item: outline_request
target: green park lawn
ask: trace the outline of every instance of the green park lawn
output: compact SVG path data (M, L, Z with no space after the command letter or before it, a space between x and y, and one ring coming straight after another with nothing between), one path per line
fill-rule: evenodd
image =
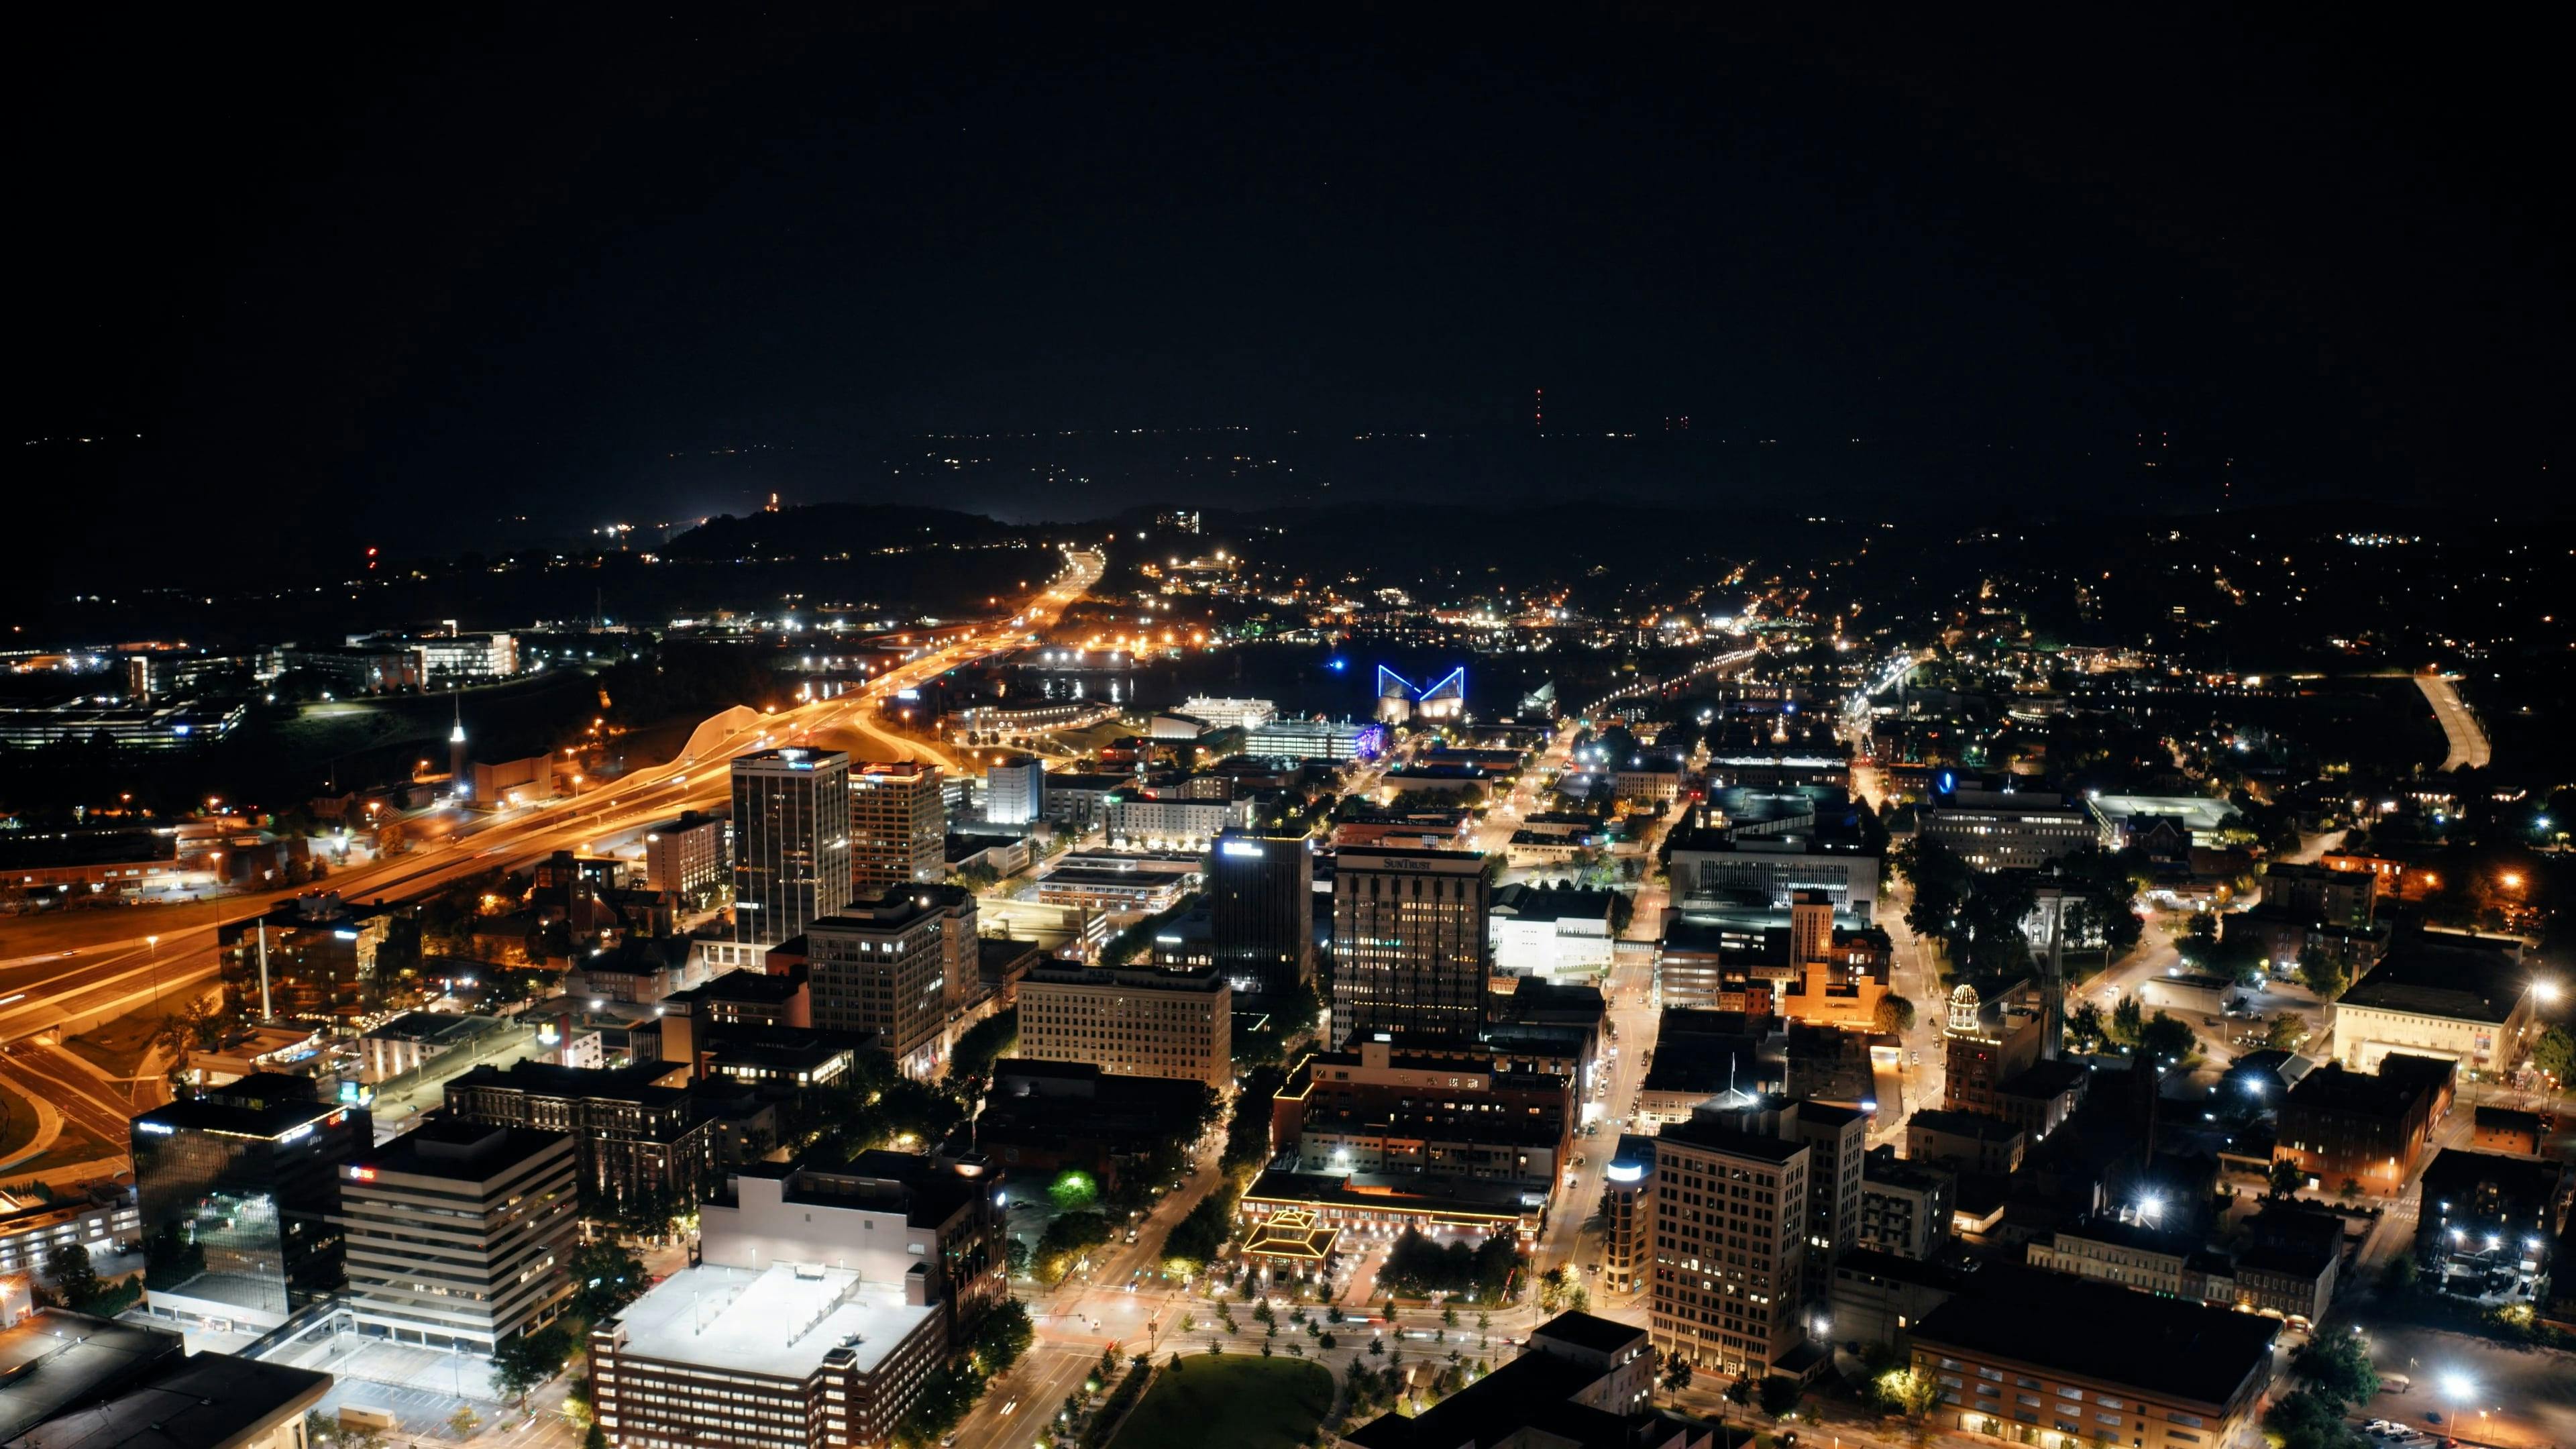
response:
M1307 1442L1329 1408L1335 1391L1329 1370L1317 1364L1285 1356L1184 1354L1179 1372L1166 1366L1113 1440L1110 1449L1195 1449L1222 1444L1233 1449L1290 1449Z

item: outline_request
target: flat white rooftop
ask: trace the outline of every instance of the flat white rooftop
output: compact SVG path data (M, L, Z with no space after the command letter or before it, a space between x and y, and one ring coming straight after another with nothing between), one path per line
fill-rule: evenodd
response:
M618 1315L627 1339L621 1352L668 1362L799 1379L812 1375L830 1351L850 1343L862 1372L873 1372L883 1358L937 1312L935 1308L908 1304L899 1285L863 1282L853 1270L805 1264L777 1263L758 1271L711 1264L685 1268L653 1288Z
M2139 815L2180 817L2188 829L2203 831L2217 830L2239 812L2228 802L2204 797L2178 796L2104 795L2092 799L2091 804L2105 820L2123 820Z

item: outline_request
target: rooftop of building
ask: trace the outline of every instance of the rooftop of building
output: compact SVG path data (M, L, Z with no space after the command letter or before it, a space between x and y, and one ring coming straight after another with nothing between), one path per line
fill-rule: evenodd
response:
M2057 1229L2057 1236L2112 1245L2136 1251L2164 1254L2186 1259L2204 1249L2200 1235L2184 1230L2163 1228L2107 1216L2086 1216Z
M2069 1061L2043 1059L2003 1082L1997 1089L2001 1094L2021 1098L2045 1099L2081 1088L2089 1079L2086 1069Z
M1507 1183L1418 1174L1317 1174L1275 1170L1264 1171L1245 1194L1246 1200L1335 1205L1381 1211L1409 1211L1517 1219L1523 1211L1524 1189Z
M7 1440L13 1449L220 1449L245 1442L256 1430L300 1416L319 1403L334 1381L331 1374L221 1353L195 1355L152 1381Z
M809 771L838 765L847 766L850 757L844 752L796 747L783 747L745 753L734 757L731 767L738 772L748 767L756 772L775 773L790 771Z
M2194 830L2206 831L2219 829L2239 812L2226 800L2204 797L2106 794L2089 798L2089 803L2093 811L2106 821L2119 822L2138 816L2178 819Z
M2503 1024L2531 994L2531 971L2504 951L2486 945L2456 944L2422 932L2398 938L2380 963L2346 991L2337 1004L2339 1010L2361 1008L2492 1024Z
M2377 1074L2384 1079L2418 1084L2435 1093L2450 1089L2457 1075L2459 1065L2453 1060L2404 1052L2391 1052L2382 1057Z
M495 1023L494 1018L414 1011L395 1017L364 1033L368 1038L414 1042L426 1045L445 1045L464 1041Z
M1158 889L1179 889L1183 882L1183 875L1116 866L1071 865L1057 867L1040 878L1041 884L1062 887L1090 886L1095 887L1116 887L1139 890Z
M166 1362L177 1362L184 1351L179 1333L54 1309L42 1309L0 1333L0 1442L10 1442L68 1409L112 1394L146 1377Z
M675 834L706 826L721 826L723 822L720 816L685 810L682 815L647 827L647 837L648 841L665 834Z
M719 1206L739 1203L739 1179L780 1180L782 1201L799 1204L904 1213L909 1226L934 1227L949 1220L959 1206L991 1184L990 1176L982 1166L947 1163L919 1154L871 1148L840 1164L755 1162L730 1170L722 1187L710 1199Z
M387 1144L353 1156L349 1164L353 1177L360 1172L478 1182L494 1180L520 1164L561 1147L570 1140L566 1134L535 1129L487 1125L439 1117L425 1122Z
M1606 920L1611 913L1616 893L1606 889L1598 890L1541 887L1518 883L1501 887L1494 893L1492 913L1526 921L1554 921L1567 919Z
M239 1079L202 1096L166 1105L135 1117L136 1130L149 1133L157 1129L217 1131L270 1139L343 1111L339 1104L320 1101L314 1079L279 1073L257 1073Z
M2264 1272L2288 1275L2312 1280L2327 1270L2338 1258L2333 1248L2310 1246L2304 1247L2285 1243L2263 1244L2257 1243L2238 1252L2233 1263L2237 1272Z
M1870 1114L1854 1105L1827 1101L1807 1100L1796 1104L1796 1117L1799 1124L1836 1128L1867 1120Z
M1597 1023L1607 1011L1606 1002L1598 986L1583 983L1551 981L1542 977L1518 977L1514 991L1498 1005L1515 1020L1560 1020L1572 1023Z
M2248 1376L2266 1369L2279 1322L2070 1276L2040 1274L2016 1283L2010 1295L1951 1298L1913 1327L1917 1348L1961 1350L2210 1406L2224 1405Z
M2003 1141L2021 1134L2022 1129L2001 1118L1979 1113L1931 1108L1917 1110L1908 1117L1906 1124L1909 1133L1916 1128L1954 1136L1972 1137L1982 1141Z
M2402 1074L2395 1078L2350 1070L2337 1063L2329 1063L2303 1076L2289 1091L2288 1103L2301 1112L2333 1112L2380 1117L2402 1117L2424 1098L2422 1084Z
M1691 1120L1666 1125L1659 1135L1659 1156L1668 1146L1679 1145L1777 1165L1784 1164L1807 1149L1801 1142L1746 1131L1717 1120L1695 1117Z
M2463 1200L2483 1189L2491 1189L2505 1201L2554 1203L2566 1169L2562 1163L2551 1159L2455 1148L2437 1148L2422 1175L2423 1196L2429 1205L2448 1199Z
M1872 1150L1866 1155L1864 1167L1864 1190L1871 1184L1920 1191L1955 1182L1955 1175L1944 1169L1898 1157L1892 1143Z
M2473 1121L2478 1131L2501 1131L2539 1133L2543 1130L2543 1115L2536 1112L2491 1105L2479 1105L2474 1108Z
M1969 1275L1956 1268L1871 1248L1855 1247L1843 1251L1835 1261L1836 1277L1865 1277L1959 1291L1971 1286Z
M1361 870L1463 875L1482 872L1486 858L1481 852L1418 849L1361 845L1338 846L1335 852L1337 869L1345 874Z
M673 1069L671 1064L657 1061L636 1063L630 1066L593 1068L520 1060L505 1068L485 1063L449 1080L448 1091L495 1088L524 1092L532 1095L582 1100L612 1100L660 1106L680 1103L687 1095L683 1089L656 1084Z
M717 1025L707 1027L696 1048L720 1069L730 1065L797 1073L819 1072L836 1058L853 1058L868 1042L863 1036L820 1029L778 1025Z
M1602 1371L1571 1358L1541 1351L1525 1353L1413 1418L1392 1412L1343 1433L1343 1440L1362 1449L1490 1449L1534 1428L1545 1432L1545 1443L1580 1449L1623 1449L1630 1442L1625 1418L1572 1402L1575 1397L1600 1379Z
M928 885L914 885L890 889L851 902L830 915L811 920L806 927L809 947L814 936L845 934L873 935L908 929L925 920L945 914L956 901L951 887Z
M1532 1331L1532 1338L1544 1337L1586 1351L1606 1354L1613 1353L1643 1340L1647 1333L1646 1328L1578 1311L1561 1312Z
M712 1264L682 1267L618 1314L616 1322L626 1335L620 1354L776 1378L802 1379L815 1373L834 1350L850 1347L862 1372L870 1372L939 1308L907 1304L903 1285L866 1283L852 1270L821 1265L778 1262L758 1271Z
M1228 979L1213 966L1100 966L1049 958L1034 965L1023 979L1023 989L1034 986L1057 985L1094 987L1177 994L1219 994L1231 989Z
M782 1005L806 988L807 976L804 967L781 975L749 970L735 970L722 973L699 985L675 990L664 996L662 1003L665 1007L688 1007L699 1001L775 1005Z
M1936 794L1925 806L1925 819L1936 819L1944 815L2062 815L2082 819L2083 806L2054 789L2035 784L2030 788L1984 789L1961 783L1957 789Z
M1211 1090L1199 1079L1105 1073L1098 1063L1007 1057L995 1061L986 1100L986 1113L1001 1113L1063 1104L1064 1108L1101 1117L1130 1112L1151 1117L1197 1112Z

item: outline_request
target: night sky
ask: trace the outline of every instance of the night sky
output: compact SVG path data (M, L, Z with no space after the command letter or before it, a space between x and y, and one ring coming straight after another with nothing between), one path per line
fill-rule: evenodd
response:
M1963 514L2014 509L2033 475L1907 469L1902 460L2002 448L2045 460L2115 453L2147 435L2289 498L2476 499L2500 512L2551 505L2569 395L2566 195L2546 45L2492 29L2377 29L2347 13L2326 37L2205 23L1967 31L1916 19L1760 30L1653 7L1458 12L1444 24L1339 13L1306 29L1222 30L1100 13L917 10L889 19L450 9L341 15L341 30L239 10L58 15L19 36L20 440L33 442L20 459L52 579L115 562L257 574L334 567L362 540L414 551L490 545L508 516L554 526L720 505L776 475L800 497L903 498L1070 518L1139 500L1025 489L928 497L886 470L922 433L1249 427L1261 441L1389 428L1513 438L1543 385L1551 432L1658 431L1687 414L1696 435L1872 447L1844 487L1921 493ZM1684 502L1743 502L1686 461L1645 488ZM1209 488L1208 504L1276 502L1266 481ZM1426 499L1474 489L1432 467L1416 486Z

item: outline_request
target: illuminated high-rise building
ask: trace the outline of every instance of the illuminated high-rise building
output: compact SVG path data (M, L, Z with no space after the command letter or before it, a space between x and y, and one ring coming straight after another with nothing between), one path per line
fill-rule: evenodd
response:
M771 946L802 932L811 921L837 912L852 899L850 763L845 753L785 747L742 756L732 761L736 943Z
M1336 1045L1385 1033L1427 1040L1475 1041L1483 1032L1490 963L1489 923L1491 888L1481 853L1351 846L1340 849L1335 856L1333 1034Z
M892 889L939 882L944 877L946 816L939 767L909 762L852 765L849 776L850 858L854 898Z
M1217 842L1208 867L1212 959L1238 994L1279 995L1311 981L1314 973L1313 866L1309 844L1304 838L1273 838L1228 831Z

